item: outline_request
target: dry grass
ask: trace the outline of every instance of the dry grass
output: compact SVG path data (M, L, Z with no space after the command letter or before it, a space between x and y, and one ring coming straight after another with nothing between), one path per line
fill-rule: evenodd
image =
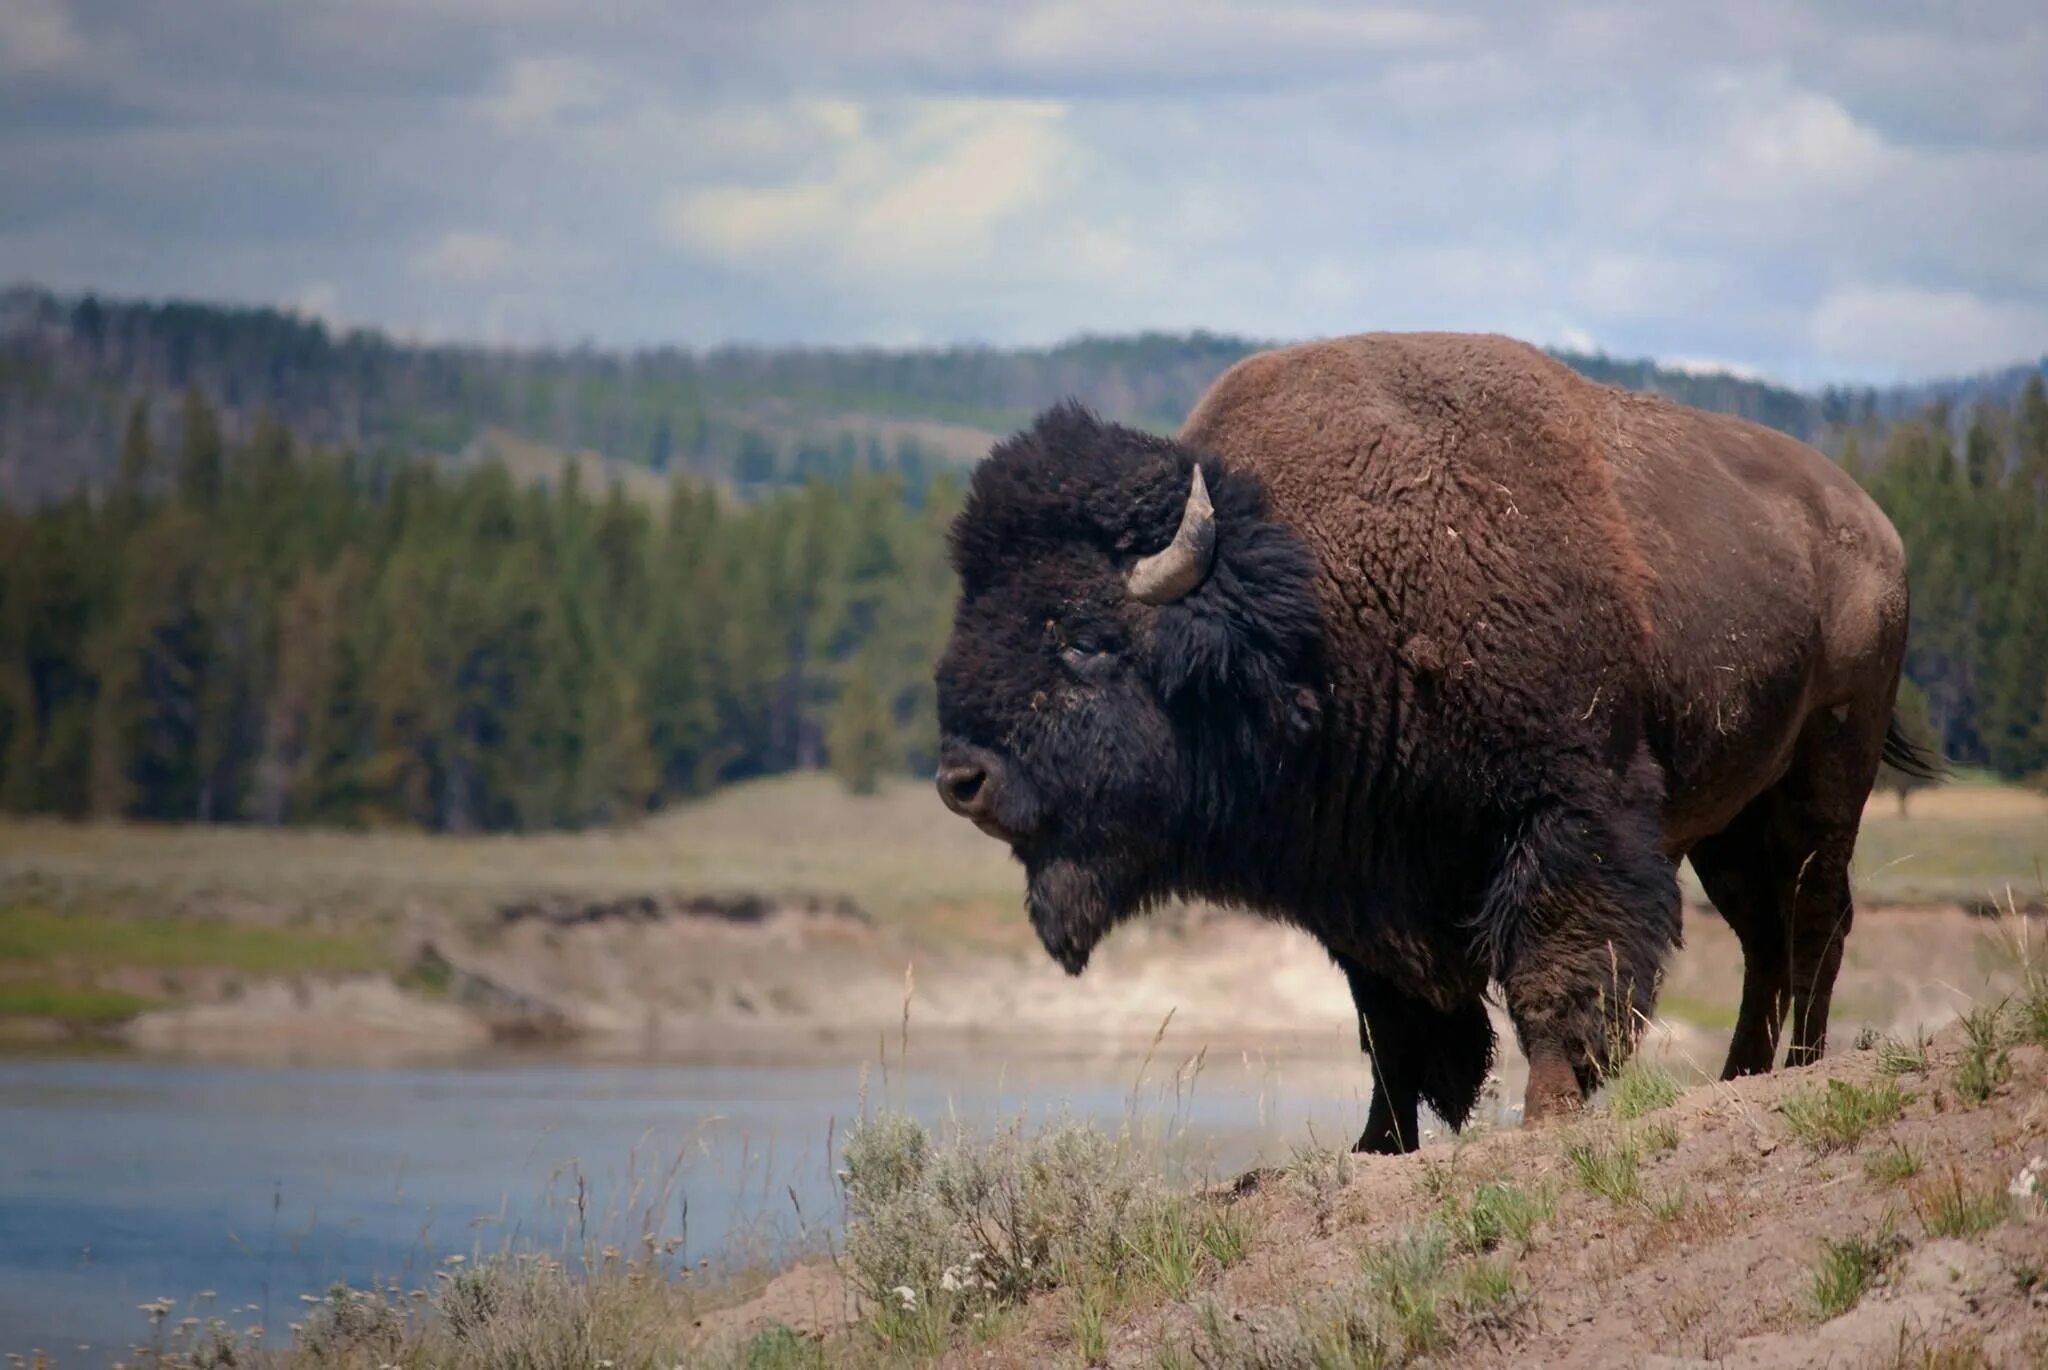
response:
M623 829L510 836L442 836L403 831L276 830L0 820L0 902L71 912L219 913L253 921L268 912L317 927L370 927L396 922L419 903L475 916L502 901L546 891L604 894L676 889L714 893L784 891L850 896L881 920L939 930L1013 930L1022 877L1002 847L944 812L928 785L905 779L866 799L850 796L830 777L807 773L738 785Z

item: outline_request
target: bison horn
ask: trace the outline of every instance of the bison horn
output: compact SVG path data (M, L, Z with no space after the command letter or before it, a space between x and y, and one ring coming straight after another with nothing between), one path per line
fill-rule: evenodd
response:
M1167 548L1138 560L1127 578L1129 592L1140 601L1157 605L1177 601L1193 591L1206 579L1214 558L1216 538L1214 511L1199 464L1193 467L1191 487L1179 527Z

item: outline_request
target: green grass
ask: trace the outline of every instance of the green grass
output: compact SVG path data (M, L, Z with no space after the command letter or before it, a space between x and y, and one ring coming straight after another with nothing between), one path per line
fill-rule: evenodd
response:
M1172 1298L1183 1298L1192 1286L1201 1265L1204 1244L1188 1200L1175 1195L1148 1206L1120 1238L1143 1271Z
M1822 1089L1805 1091L1787 1098L1781 1108L1794 1137L1822 1154L1856 1147L1871 1132L1896 1121L1914 1097L1889 1080L1868 1087L1841 1080L1828 1080Z
M1431 1224L1411 1231L1386 1244L1366 1251L1361 1262L1368 1288L1385 1311L1389 1324L1411 1357L1431 1354L1447 1345L1452 1340L1445 1275L1451 1253L1449 1242L1441 1229Z
M1825 1239L1811 1279L1810 1296L1816 1312L1822 1321L1831 1320L1856 1306L1875 1279L1882 1275L1899 1253L1899 1243L1888 1233L1882 1232L1873 1239L1855 1237L1839 1240Z
M83 913L57 913L41 907L0 907L0 963L35 966L61 965L83 969L138 967L161 969L220 968L254 975L368 970L385 965L385 959L367 938L293 928L238 924L217 920L109 917Z
M1662 1067L1650 1063L1639 1057L1633 1057L1609 1079L1607 1086L1609 1110L1616 1120L1627 1121L1669 1106L1681 1096L1683 1090L1676 1076Z
M1619 1206L1638 1204L1643 1197L1640 1172L1641 1150L1636 1138L1624 1132L1607 1138L1591 1137L1567 1145L1566 1156L1581 1187Z
M21 1017L48 1019L83 1026L100 1026L124 1021L152 1006L154 1001L122 991L50 984L22 984L0 983L0 1018Z
M1547 1188L1533 1192L1503 1181L1483 1183L1463 1203L1453 1196L1444 1198L1438 1217L1458 1248L1469 1253L1491 1252L1507 1241L1526 1251L1532 1243L1536 1227L1554 1216L1555 1196Z
M742 1370L824 1370L826 1363L823 1346L819 1342L803 1337L787 1325L779 1324L756 1333L742 1348L738 1357Z
M1923 1032L1910 1044L1889 1037L1880 1043L1878 1050L1878 1067L1881 1073L1894 1077L1909 1074L1925 1074L1929 1071L1928 1040Z
M1984 1103L2005 1080L2010 1071L2010 1059L2003 1040L2004 1003L1978 1007L1962 1019L1966 1039L1964 1051L1952 1082L1957 1096L1966 1103L1974 1105Z

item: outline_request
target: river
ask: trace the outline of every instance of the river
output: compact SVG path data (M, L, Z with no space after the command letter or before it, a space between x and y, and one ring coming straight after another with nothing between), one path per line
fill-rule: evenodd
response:
M913 1046L907 1068L840 1057L771 1063L620 1063L502 1054L431 1067L351 1068L185 1063L112 1056L0 1059L0 1353L44 1348L58 1365L105 1365L147 1334L143 1303L168 1298L179 1316L223 1316L236 1329L261 1323L275 1339L302 1313L301 1296L377 1279L424 1285L451 1255L473 1259L514 1246L562 1253L612 1243L634 1248L645 1226L676 1242L675 1263L774 1260L838 1221L835 1148L861 1107L896 1106L932 1123L983 1129L1067 1112L1114 1129L1130 1118L1173 1141L1164 1151L1181 1169L1228 1175L1309 1139L1343 1145L1362 1122L1367 1075L1362 1059L1283 1059L1232 1050L1227 1060L1064 1055L1027 1044L924 1056Z

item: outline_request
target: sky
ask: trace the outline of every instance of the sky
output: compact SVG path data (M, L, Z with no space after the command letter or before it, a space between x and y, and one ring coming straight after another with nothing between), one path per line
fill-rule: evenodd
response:
M2037 0L1506 4L1386 7L1277 0L813 0L287 0L0 0L0 280L114 295L267 303L420 338L597 345L1046 343L1075 334L1198 327L1276 340L1387 328L1493 329L1545 343L1811 384L1956 375L2048 354L2048 8Z

